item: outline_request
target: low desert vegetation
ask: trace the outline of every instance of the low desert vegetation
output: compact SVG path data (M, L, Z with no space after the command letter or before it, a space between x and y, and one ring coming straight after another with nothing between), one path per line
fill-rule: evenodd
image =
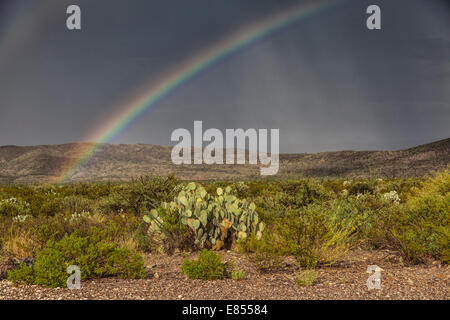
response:
M300 286L308 286L312 285L317 278L318 276L318 272L314 270L309 270L307 269L300 272L297 277L297 284Z
M66 271L69 266L74 265L79 266L81 273L81 278L88 278L110 276L117 276L123 278L142 278L144 274L144 264L140 255L124 248L119 247L113 243L101 240L100 233L85 237L80 237L76 231L69 236L66 234L61 240L57 241L49 240L43 248L36 254L36 258L32 266L22 263L19 269L8 271L8 278L15 283L23 283L44 285L50 287L60 287L66 285L67 275Z
M231 277L230 269L233 267L228 263L223 263L220 255L210 250L203 249L199 252L199 256L197 260L191 260L185 259L181 267L182 272L187 275L190 279L211 280L215 280L227 278Z
M433 259L448 263L450 259L449 245L450 199L450 169L425 178L379 179L324 179L266 180L239 182L190 182L180 181L173 177L143 177L127 183L77 183L61 185L0 185L0 257L12 259L23 263L9 272L9 278L15 283L29 283L50 286L65 286L67 265L79 265L83 278L114 276L126 278L144 277L142 254L149 252L167 254L178 252L200 252L198 261L185 261L180 268L191 279L220 279L227 277L238 280L246 275L222 263L216 252L222 250L234 250L246 255L264 273L279 267L285 256L293 257L300 270L308 270L299 276L299 283L308 284L315 273L314 269L335 264L352 248L374 249L387 248L399 252L405 262L411 264L426 263Z
M232 270L231 274L231 278L236 281L245 279L246 276L245 271L238 269L234 269L236 270Z

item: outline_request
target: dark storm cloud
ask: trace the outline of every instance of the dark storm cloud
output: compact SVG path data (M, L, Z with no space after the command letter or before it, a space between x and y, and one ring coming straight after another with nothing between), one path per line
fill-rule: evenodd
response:
M450 117L450 10L445 1L414 0L376 1L382 10L382 31L369 31L365 26L365 8L374 1L350 1L335 8L296 23L222 61L179 88L133 124L114 142L170 144L170 132L179 127L191 129L194 120L203 120L205 128L280 128L280 146L282 152L309 152L346 149L396 149L447 137ZM193 54L248 24L266 17L299 1L226 0L162 1L33 1L16 0L2 2L0 19L0 144L49 144L79 141L133 97L141 86L154 80ZM65 8L72 3L80 4L83 16L81 32L71 32L65 29ZM35 16L26 9L33 3Z

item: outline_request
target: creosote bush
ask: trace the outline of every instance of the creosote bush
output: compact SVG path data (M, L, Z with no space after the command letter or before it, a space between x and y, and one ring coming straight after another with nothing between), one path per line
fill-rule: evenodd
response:
M299 267L314 268L319 265L330 265L334 263L346 253L352 247L352 240L355 235L355 229L353 225L345 220L337 222L330 219L324 214L320 205L313 204L300 211L290 211L285 217L276 219L273 224L264 235L261 240L252 238L247 241L240 241L240 247L243 252L253 253L250 257L256 264L259 269L265 271L269 271L279 266L282 256L291 256L295 257Z
M401 246L400 250L403 254L408 262L413 263L420 263L425 261L429 257L441 260L446 263L450 263L450 169L447 169L428 180L408 198L402 210L402 214L398 216L398 221L394 230L395 238L400 242Z
M70 235L66 235L59 241L48 241L44 248L36 254L36 258L32 266L22 263L19 269L8 271L8 278L15 284L21 283L43 285L49 287L65 287L68 276L66 272L68 266L72 265L76 265L80 267L82 279L89 278L112 276L117 276L123 278L142 278L144 275L144 264L140 255L127 249L121 248L116 244L106 242L95 236L87 237L80 237L76 231Z
M292 211L284 218L275 224L275 231L281 238L281 243L284 253L292 255L296 258L297 262L300 267L313 268L319 265L331 265L344 255L351 247L352 239L355 234L355 229L353 225L345 220L337 222L333 222L324 214L320 205L312 205L301 211Z

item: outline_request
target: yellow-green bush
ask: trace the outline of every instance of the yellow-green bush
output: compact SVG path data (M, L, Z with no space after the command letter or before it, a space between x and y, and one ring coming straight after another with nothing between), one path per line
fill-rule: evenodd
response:
M337 199L325 202L320 205L323 213L331 220L337 223L345 222L354 226L357 234L353 239L358 243L362 244L367 248L386 248L397 249L397 243L394 238L392 231L396 224L401 206L383 195L385 194L373 194L367 193L349 197L342 199Z
M281 236L281 245L285 253L292 255L296 258L297 262L300 267L313 268L319 265L330 265L334 263L346 253L350 249L356 228L350 223L345 220L337 222L333 222L324 213L320 205L311 205L303 210L289 212L287 216L280 220L275 225L275 232Z
M36 254L36 258L32 266L22 264L20 268L16 270L12 270L8 272L8 278L15 284L22 283L42 285L50 287L65 287L68 276L66 270L71 265L76 265L81 269L81 279L98 277L113 276L117 276L123 278L142 278L144 275L144 264L140 255L119 247L115 244L103 241L98 237L81 237L74 231L70 236L66 235L59 241L48 241L44 248Z
M261 240L251 238L247 241L240 241L240 247L243 252L253 252L252 258L261 270L270 270L279 265L281 256L295 256L299 267L313 268L319 265L331 265L344 255L352 246L356 229L351 222L345 220L335 221L325 214L321 205L313 204L301 210L293 210L288 212L285 217L276 219L264 234Z
M222 263L221 256L212 251L204 249L199 252L198 260L190 260L186 259L184 260L181 268L182 272L186 274L190 279L212 280L216 280L230 277L229 263Z
M240 252L248 255L249 259L253 262L260 271L264 272L268 272L272 271L280 266L282 256L286 253L281 243L280 235L274 232L272 225L269 225L263 235L262 239L258 239L253 235L246 239L238 240L238 247Z
M308 286L312 285L317 278L318 276L318 272L314 270L307 269L302 271L297 275L297 279L296 281L299 286Z
M395 229L395 237L401 244L401 251L409 262L414 263L424 262L427 257L439 259L447 263L450 261L450 253L449 249L450 235L450 169L444 171L436 174L425 182L420 189L416 189L407 200L402 210L402 214L398 218L398 225Z

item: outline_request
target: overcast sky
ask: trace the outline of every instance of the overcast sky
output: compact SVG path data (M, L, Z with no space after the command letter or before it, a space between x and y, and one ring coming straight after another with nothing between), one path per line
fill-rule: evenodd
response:
M356 150L399 149L450 137L450 6L447 0L349 0L333 8L295 23L234 54L202 73L173 92L153 109L137 120L113 142L169 145L171 132L177 128L193 129L193 120L203 120L203 128L280 128L280 152L314 152L350 149ZM0 145L58 144L81 141L130 100L144 84L155 82L166 72L196 53L251 23L268 17L302 1L262 0L47 0L0 0ZM82 31L69 31L66 27L66 6L77 3L82 9ZM366 28L366 7L371 4L380 5L382 12L382 30L371 31Z

